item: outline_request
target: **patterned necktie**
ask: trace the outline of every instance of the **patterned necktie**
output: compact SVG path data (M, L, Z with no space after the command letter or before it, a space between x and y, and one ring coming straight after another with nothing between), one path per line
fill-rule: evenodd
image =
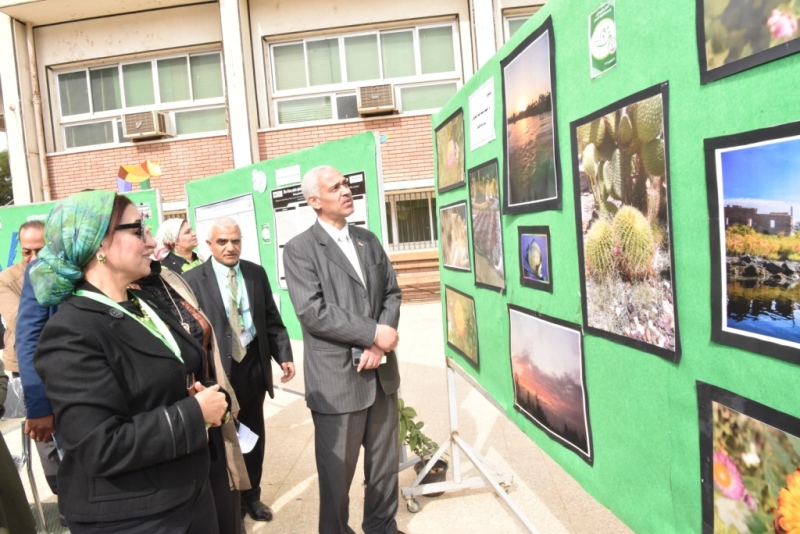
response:
M237 362L241 362L245 354L245 349L241 347L240 336L243 331L243 324L237 300L238 294L238 285L235 268L230 268L228 275L228 284L229 288L228 303L228 317L233 339L231 343L232 351L232 358Z

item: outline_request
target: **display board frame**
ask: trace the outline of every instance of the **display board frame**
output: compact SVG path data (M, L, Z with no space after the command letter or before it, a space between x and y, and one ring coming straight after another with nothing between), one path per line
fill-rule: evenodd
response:
M734 273L741 272L745 275L748 268L761 272L770 278L782 275L781 271L771 274L769 269L781 261L764 262L764 268L756 268L759 259L753 254L744 254L752 258L751 265L739 269L727 259L725 189L726 179L731 191L743 191L746 186L734 184L734 166L746 168L740 179L749 179L755 186L741 204L748 203L752 206L769 206L789 203L794 191L800 187L800 179L784 184L785 188L776 188L773 177L787 172L791 161L800 161L800 121L708 139L704 142L707 186L708 190L709 230L711 253L711 339L715 342L773 357L800 365L800 339L790 340L789 335L772 327L773 336L768 334L766 328L778 322L788 324L793 330L796 312L791 290L782 291L783 282L775 283L773 292L777 296L768 303L763 296L756 294L758 287L750 287L749 280L743 280L743 294L735 296L747 310L740 317L741 329L730 326L730 307L734 306L730 289ZM763 308L765 313L758 313L754 320L748 320L747 316L752 316L756 308ZM772 284L771 278L752 283L758 286ZM735 157L737 163L724 164L722 157ZM747 246L753 236L736 236ZM780 143L789 147L786 152L776 153ZM759 213L753 208L757 212L749 217L751 227ZM745 329L745 321L749 325L761 325L757 332L749 326ZM769 213L761 215L778 219L779 213ZM790 298L790 309L780 302ZM788 272L795 278L794 269L790 266ZM759 314L767 321L757 321ZM757 161L757 154L761 154L764 159ZM776 335L780 333L788 338L782 339ZM766 198L769 192L773 195L771 199ZM733 209L741 207L734 204Z
M670 155L669 144L669 85L665 82L639 91L610 104L582 118L572 121L570 125L572 145L573 181L578 252L582 297L583 328L586 332L653 354L676 363L680 360L681 352L675 272L674 234L672 228ZM662 187L665 191L664 205L658 211L664 210L666 235L662 239L662 247L669 253L668 263L669 271L668 290L658 286L657 291L666 291L672 313L665 312L662 317L656 318L666 326L655 329L663 331L665 342L661 346L653 342L660 338L649 336L650 324L642 324L647 314L643 310L652 300L639 299L641 306L635 305L631 312L632 298L621 312L635 317L634 326L626 333L624 329L592 325L593 311L589 307L589 290L590 278L587 266L586 244L590 241L602 243L606 257L604 264L611 262L610 271L619 286L629 284L623 277L629 275L633 268L623 269L619 262L623 252L622 247L612 236L612 223L608 223L602 235L589 235L594 231L599 233L602 219L593 220L590 228L584 229L583 221L585 216L582 199L583 194L582 173L585 163L581 161L583 153L579 154L579 128L604 122L607 116L617 114L650 99L661 96L664 173ZM617 221L624 209L628 208L633 220L631 226L653 224L643 219L645 215L631 203L622 200L612 220ZM652 273L653 267L645 266L646 271L644 284L653 285L649 279L663 276L663 270L658 273ZM599 299L593 309L606 309L609 302ZM614 158L622 151L618 148L614 152ZM669 339L669 328L673 333L673 340ZM645 178L645 174L638 174L638 180ZM652 201L648 192L647 202ZM624 113L620 119L620 125L624 119ZM596 208L602 212L603 205ZM667 346L671 340L674 347ZM600 202L611 202L601 198ZM652 235L647 239L656 240Z
M712 42L720 37L708 36L706 28L715 25L706 21L706 16L710 11L709 0L696 0L696 21L697 49L699 61L701 83L706 84L785 57L797 53L800 49L800 35L797 31L797 18L794 14L795 33L797 37L770 46L762 50L747 56L713 68L709 68L709 47L713 47ZM738 19L743 20L752 25L763 22L760 16L741 15ZM788 17L793 17L788 13L776 13L777 9L772 12L773 17L784 15ZM747 33L747 31L740 28L735 28L735 32ZM744 5L751 4L753 2L739 2ZM726 33L731 33L731 29L725 29ZM719 20L715 20L716 24L720 24ZM763 27L760 31L768 31ZM771 25L767 19L767 26Z
M475 264L474 269L474 285L503 293L507 285L504 252L504 242L501 209L499 166L496 158L469 169L468 174L468 187L470 199L469 206L469 222L472 238L472 258ZM485 186L481 194L483 202L477 203L477 177L484 170L494 168L494 186L489 182L488 187L496 189L487 194ZM501 284L492 284L487 281L494 275L503 282ZM497 193L493 198L492 193Z
M792 456L800 454L800 419L791 415L722 388L697 380L696 384L698 405L702 512L702 530L704 534L713 534L715 530L715 492L726 507L724 517L744 523L746 512L758 516L764 507L778 501L770 514L779 516L781 505L778 496L783 494L783 489L777 489L777 481L792 485L795 493L800 485L800 464L791 464L795 469L785 469L785 465ZM715 420L715 403L720 407L717 412L728 411L733 421L726 423ZM771 527L778 517L772 521L761 516L761 527ZM779 434L790 435L793 439L786 443L778 443ZM785 505L790 507L796 502L787 492ZM750 446L741 451L740 441L749 441ZM742 436L753 426L757 428L748 436ZM770 493L769 497L762 500L764 492ZM725 434L724 439L714 434ZM773 449L771 454L766 453L768 448ZM791 476L792 482L784 478Z
M559 145L556 89L555 60L556 54L552 18L548 16L539 27L519 44L513 51L500 61L502 90L502 131L504 162L503 167L503 214L517 214L551 210L560 210L562 205L562 178ZM509 82L510 73L513 68L517 79L526 72L528 66L520 63L515 66L515 62L537 57L534 48L540 43L547 44L547 58L537 67L548 69L547 97L543 100L544 111L518 120L537 119L548 107L551 118L549 128L545 125L544 131L550 130L552 153L546 149L531 155L526 147L520 146L512 152L509 143L509 111L510 105L508 91L514 89ZM512 182L518 183L517 171L534 168L534 176L529 177L531 181L535 179L535 172L541 164L537 160L548 155L553 172L552 183L545 183L545 193L551 195L540 198L514 198L516 188ZM519 110L520 115L537 109L536 104L525 99L525 107ZM538 136L542 133L537 131L534 139L524 144L539 146ZM516 162L523 157L527 153L528 163ZM540 102L545 93L540 93L538 98ZM556 190L550 193L549 189L551 185ZM527 85L520 82L520 86Z

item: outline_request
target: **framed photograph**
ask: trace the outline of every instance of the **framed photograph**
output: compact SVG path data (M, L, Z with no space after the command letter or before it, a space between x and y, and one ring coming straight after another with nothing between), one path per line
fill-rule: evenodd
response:
M794 363L800 363L800 242L794 217L795 206L800 211L800 198L797 194L800 183L800 121L774 127L705 140L705 150L712 265L712 341L771 356Z
M571 123L573 173L585 331L678 362L680 354L671 222L668 127L668 86L664 83L639 92Z
M468 172L471 212L473 255L475 266L475 286L488 288L502 292L506 288L503 252L503 247L498 170L498 164L496 159L473 168Z
M464 123L463 110L460 108L454 113L436 129L435 137L436 141L437 159L438 192L440 193L454 189L464 185L466 180Z
M552 21L549 16L546 21L501 62L503 91L503 122L505 151L503 213L514 214L556 209L561 209L561 184L556 114L555 83L555 54Z
M800 419L723 389L697 381L700 440L702 513L703 533L758 532L776 532L785 534L797 528L797 512L800 502Z
M445 304L447 315L447 343L450 348L468 360L470 364L477 368L479 364L479 347L475 303L472 297L449 286L445 286Z
M521 285L550 292L553 292L552 275L552 266L550 246L550 231L548 226L519 226L518 231L520 280Z
M508 308L510 328L510 352L514 391L514 407L554 439L573 451L591 465L593 461L593 453L585 379L585 367L580 326L509 304Z
M761 2L738 0L697 0L696 16L697 41L702 85L710 82L795 53L800 50L800 30L798 26L800 7L793 2Z
M459 201L439 208L439 217L440 231L439 236L442 252L442 263L444 267L455 270L470 272L471 268L468 246L467 227L467 206L465 201Z

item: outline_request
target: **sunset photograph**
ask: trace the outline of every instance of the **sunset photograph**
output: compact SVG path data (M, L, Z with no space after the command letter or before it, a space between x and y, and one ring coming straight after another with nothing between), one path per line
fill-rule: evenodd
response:
M514 407L553 437L591 463L592 453L584 375L581 332L577 326L509 304L510 338L510 348L514 390Z
M539 31L532 34L530 42L525 42L503 62L503 90L505 118L505 144L507 152L505 174L506 196L504 206L504 213L521 213L553 208L553 203L559 199L557 154L555 128L555 112L553 82L551 69L552 53L551 33L545 24Z

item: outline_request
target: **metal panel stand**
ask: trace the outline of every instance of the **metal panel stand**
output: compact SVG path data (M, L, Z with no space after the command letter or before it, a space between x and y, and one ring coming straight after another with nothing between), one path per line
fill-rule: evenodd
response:
M36 484L35 477L33 471L33 466L31 448L31 439L29 435L25 434L25 421L23 420L21 424L22 454L23 455L22 462L26 465L26 469L30 484L31 491L33 495L39 519L39 527L42 532L48 532L46 521L44 513Z
M507 489L512 482L512 474L503 474L486 459L476 451L459 436L458 427L458 404L455 391L455 372L457 371L492 403L497 404L484 390L451 359L447 357L447 378L450 426L450 434L446 443L441 445L410 485L402 489L402 493L407 502L407 509L414 514L420 510L420 505L415 496L420 495L488 486L493 489L530 533L538 534L537 530L507 493ZM421 484L422 480L448 448L451 452L453 480L435 483ZM462 478L460 454L462 451L479 472L479 477Z

